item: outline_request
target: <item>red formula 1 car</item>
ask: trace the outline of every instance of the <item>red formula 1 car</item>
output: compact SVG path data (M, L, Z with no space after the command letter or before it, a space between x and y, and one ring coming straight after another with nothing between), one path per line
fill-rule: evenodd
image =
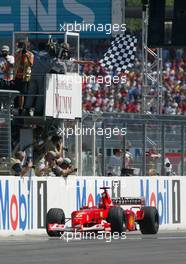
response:
M122 197L115 199L111 199L109 195L107 190L110 187L102 187L103 190L98 207L95 206L91 207L84 206L77 211L72 211L71 218L65 219L65 215L63 210L58 208L51 208L48 212L46 218L46 231L49 236L60 236L62 233L70 231L71 232L88 232L109 231L113 233L116 232L120 234L126 231L132 231L136 230L136 224L138 223L142 234L157 234L159 227L159 215L157 210L155 207L145 206L145 201L143 197L136 198ZM71 219L71 227L67 227L67 222ZM130 209L123 209L122 206L130 206Z

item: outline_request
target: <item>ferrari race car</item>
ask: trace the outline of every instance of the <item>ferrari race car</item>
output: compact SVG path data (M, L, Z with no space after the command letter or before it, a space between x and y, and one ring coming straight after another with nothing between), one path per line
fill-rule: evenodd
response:
M73 211L70 218L65 219L65 215L63 210L58 208L51 208L48 212L46 216L46 230L48 235L52 237L59 236L65 232L90 232L109 231L112 233L116 232L120 234L123 232L137 230L136 224L139 224L139 227L142 234L157 234L159 227L159 217L158 210L154 207L149 206L145 206L145 199L142 197L137 198L125 197L120 197L115 199L111 199L109 194L107 190L110 187L102 187L99 189L103 189L100 200L99 205L90 207L86 206L81 207L79 211ZM71 227L67 227L67 222L71 220ZM128 206L129 209L122 208Z

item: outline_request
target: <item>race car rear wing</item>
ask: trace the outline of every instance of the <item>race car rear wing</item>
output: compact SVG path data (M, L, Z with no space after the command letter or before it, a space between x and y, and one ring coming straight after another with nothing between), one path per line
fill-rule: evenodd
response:
M145 205L145 198L143 197L134 197L136 198L130 197L121 197L117 198L112 198L112 201L114 205Z

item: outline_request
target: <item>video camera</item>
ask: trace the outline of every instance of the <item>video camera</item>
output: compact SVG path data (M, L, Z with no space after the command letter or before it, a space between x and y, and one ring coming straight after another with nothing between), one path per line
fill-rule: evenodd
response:
M62 60L68 60L70 59L69 44L67 43L62 43L61 45L60 43L59 49L58 58Z
M22 51L23 56L25 53L26 55L27 49L27 45L25 40L20 40L18 43L17 48Z
M166 176L170 176L172 173L172 165L169 159L167 158L165 158L164 164L165 174Z
M56 40L56 42L52 39L51 35L49 35L48 44L47 43L49 54L53 57L59 59L63 61L65 60L69 60L70 58L70 48L68 43L58 43Z

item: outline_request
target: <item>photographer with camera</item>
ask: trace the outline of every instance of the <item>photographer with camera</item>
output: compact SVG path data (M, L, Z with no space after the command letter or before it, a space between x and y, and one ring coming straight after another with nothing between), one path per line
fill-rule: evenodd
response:
M75 168L72 164L71 160L68 158L61 158L57 160L57 164L60 168L60 171L59 168L56 172L55 167L53 170L57 177L58 176L63 176L65 177L71 174L73 174L77 172L77 168Z
M15 56L9 55L9 46L4 45L1 49L0 66L0 77L1 81L0 85L2 88L6 88L10 86L10 81L12 81L13 77L14 58L14 57Z
M13 81L12 82L13 76L13 71L14 61L14 57L11 55L9 55L9 46L4 45L1 49L0 64L0 89L4 90L8 90L12 89ZM2 97L0 98L0 102L1 110L10 106L7 105L7 101Z
M48 151L54 151L56 153L56 157L57 159L63 157L63 148L62 137L58 135L53 135L47 147L48 149Z
M167 158L165 158L164 165L165 176L169 176L173 175L172 166L172 165L169 159Z
M18 49L15 54L14 76L15 82L15 89L19 91L20 91L21 95L19 98L19 115L25 115L26 109L22 109L24 108L25 97L23 96L28 94L29 85L31 76L31 71L34 61L34 57L33 53L28 50L28 42L26 41L19 41L18 45Z
M50 35L49 38L47 45L48 52L51 58L51 66L50 73L57 74L66 74L67 70L69 72L73 72L76 66L73 59L71 59L71 51L70 47L68 43L64 43L54 42L54 41Z
M49 47L49 53L52 58L53 56L52 63L52 67L50 71L50 73L57 74L66 74L67 70L66 60L70 59L68 51L68 47L66 43L62 43L60 46L56 43L51 46L52 45L47 46Z
M71 174L78 171L77 170L71 163L71 160L67 158L62 158L58 159L56 154L55 151L48 151L45 156L44 161L43 163L38 164L38 169L39 175L37 176L57 176L57 177L61 176L66 177Z
M28 175L28 173L32 171L33 167L33 165L32 161L26 158L26 155L24 151L19 151L15 153L15 158L11 158L12 170L13 175L15 176L19 176L23 177Z

